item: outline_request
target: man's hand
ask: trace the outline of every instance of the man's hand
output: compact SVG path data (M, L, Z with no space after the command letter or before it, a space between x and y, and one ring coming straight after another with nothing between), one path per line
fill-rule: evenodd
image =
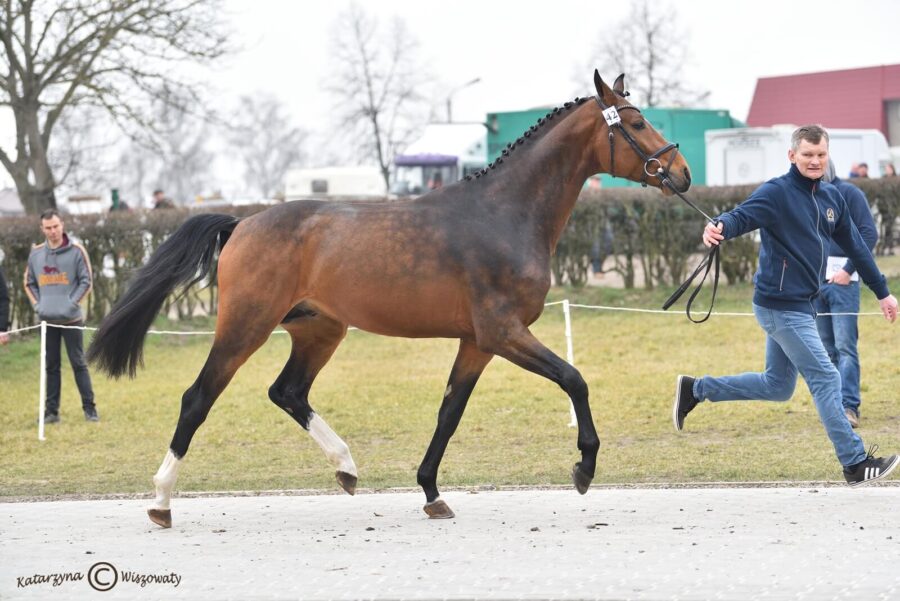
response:
M833 283L838 285L845 286L849 285L851 281L851 275L843 269L839 269L828 281L829 283Z
M703 237L703 243L708 247L719 244L724 238L723 231L724 224L720 222L719 224L707 223L707 224L704 230Z
M2 346L6 345L9 341L9 336L10 335L5 332L0 332L0 346Z
M890 295L879 301L882 312L885 318L892 323L896 320L898 313L898 300L892 295Z

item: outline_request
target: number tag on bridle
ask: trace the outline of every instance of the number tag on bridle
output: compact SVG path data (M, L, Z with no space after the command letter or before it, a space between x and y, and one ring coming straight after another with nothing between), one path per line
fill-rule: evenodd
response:
M608 125L612 126L621 122L621 118L615 106L610 107L602 111L604 117Z

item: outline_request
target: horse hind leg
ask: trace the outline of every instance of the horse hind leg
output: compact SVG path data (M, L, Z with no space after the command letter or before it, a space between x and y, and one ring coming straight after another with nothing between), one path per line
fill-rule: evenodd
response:
M150 520L165 528L170 528L172 524L170 505L171 495L176 482L179 470L194 435L207 416L213 405L240 366L266 341L274 326L261 323L241 324L241 329L233 320L224 320L220 312L217 336L205 364L195 381L182 396L181 410L177 426L165 458L153 478L156 496L153 503L147 510Z
M439 466L450 439L457 429L470 396L481 374L494 355L480 351L472 342L461 340L457 356L448 381L441 407L438 414L438 422L430 444L417 473L417 481L426 495L425 513L432 519L443 519L452 518L456 515L440 497L437 485L437 475Z
M320 315L310 315L282 324L292 337L292 348L291 355L281 373L269 390L269 399L287 413L306 431L321 448L329 461L336 469L335 476L338 483L348 494L354 495L359 475L348 446L323 418L312 409L308 400L309 391L316 376L331 357L346 333L346 325Z
M544 377L556 383L569 395L575 411L578 425L577 446L582 455L581 461L576 463L572 472L573 483L580 494L586 493L595 475L596 461L600 443L592 418L588 397L588 387L578 370L556 355L535 338L523 324L509 324L501 330L497 327L492 331L504 331L504 336L485 341L483 346L522 368Z

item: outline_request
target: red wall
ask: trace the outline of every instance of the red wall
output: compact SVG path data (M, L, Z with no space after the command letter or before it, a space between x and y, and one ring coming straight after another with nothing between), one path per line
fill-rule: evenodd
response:
M884 100L900 99L900 64L865 68L766 78L759 78L747 120L748 126L768 126L787 123L799 125L813 123L834 128L866 128L879 129L887 136L887 118L884 111Z

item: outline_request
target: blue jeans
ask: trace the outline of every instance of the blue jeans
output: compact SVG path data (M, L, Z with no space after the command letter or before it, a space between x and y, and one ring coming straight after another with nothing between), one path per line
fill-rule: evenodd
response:
M860 395L860 366L857 346L858 336L857 315L839 315L837 316L819 316L816 320L819 333L825 348L833 364L837 367L842 379L842 402L844 407L851 409L858 415L861 402ZM860 286L858 282L850 282L850 285L824 284L816 303L816 311L820 313L858 313L860 306Z
M704 376L694 382L694 394L697 399L710 401L749 400L787 401L792 395L796 385L798 370L807 383L820 418L842 466L856 465L867 457L862 440L852 429L844 413L841 402L841 377L825 350L812 316L806 313L774 310L754 305L753 309L759 324L767 334L765 371L761 373L750 372L734 376L716 377Z

